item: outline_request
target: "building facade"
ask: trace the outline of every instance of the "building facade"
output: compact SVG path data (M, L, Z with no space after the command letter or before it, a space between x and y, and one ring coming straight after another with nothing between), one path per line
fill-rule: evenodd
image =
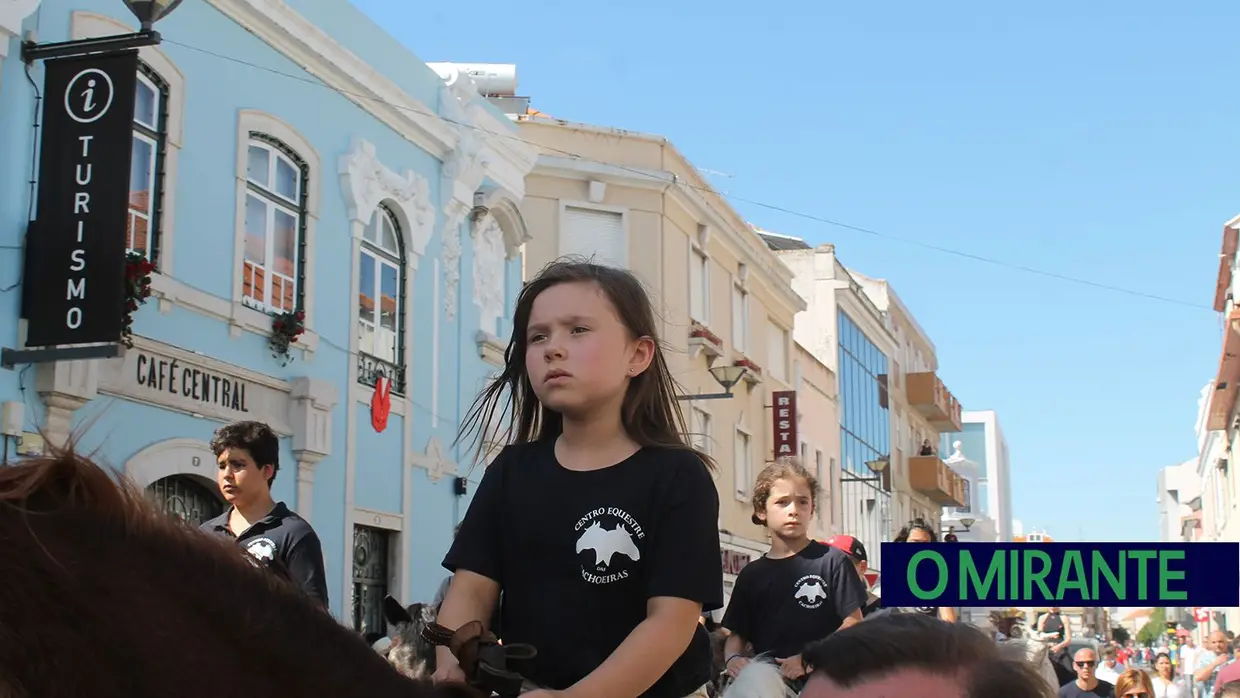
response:
M885 325L896 342L896 354L890 360L885 380L888 387L888 398L895 429L891 453L892 472L896 479L895 520L900 524L919 518L940 529L944 507L954 509L967 503L966 480L945 462L945 452L939 448L939 434L961 430L961 405L939 377L937 354L932 341L887 281L866 276L849 269L850 275L859 283L865 294L881 312Z
M535 153L510 136L515 127L458 73L443 79L344 0L286 4L259 0L209 0L184 4L157 25L165 43L140 49L129 171L95 173L129 183L126 242L130 271L151 263L149 300L133 311L132 344L114 358L38 363L0 371L0 398L24 414L4 429L23 455L42 451L41 434L57 442L79 432L81 445L147 488L172 513L193 524L224 510L215 486L215 458L207 443L220 424L242 419L264 420L281 436L280 468L273 494L311 522L322 541L332 613L358 630L385 630L379 606L384 594L428 602L446 573L438 564L482 468L473 469L472 453L452 445L459 420L496 358L520 278L519 248L528 237L518 207ZM19 24L0 14L5 57L0 80L0 140L6 153L31 153L37 146L33 117L45 67L35 62L27 80L13 29L31 32L44 42L131 33L136 25L119 0L25 0ZM6 293L0 309L4 348L23 348L26 323L19 325L21 249L34 199L30 159L10 156L0 166L0 236L7 251L0 268ZM284 352L276 341L300 312L305 330Z
M528 178L523 210L530 227L540 232L526 247L525 267L528 278L550 261L570 254L630 269L643 281L655 302L670 369L685 395L732 395L722 398L684 400L680 406L698 446L717 459L726 591L741 568L769 548L765 530L751 523L753 481L763 465L777 455L805 452L812 468L822 463L822 480L829 481L830 463L838 447L809 424L833 423L834 376L827 367L800 360L792 338L794 315L806 306L791 288L791 275L738 214L708 184L682 154L663 137L574 123L530 113L517 116L523 138L542 148L536 168ZM795 429L788 429L786 405L775 401L791 394L797 402ZM711 373L738 372L745 369L733 387L725 388ZM825 517L814 534L821 535L830 525Z
M808 246L802 239L760 230L763 239L793 274L792 286L806 302L806 309L797 314L794 331L795 340L837 375L838 392L840 448L835 505L839 531L859 538L867 547L871 569L881 573L881 542L890 541L903 522L892 500L902 474L892 467L894 420L888 378L897 348L896 339L886 325L883 315L858 282L837 259L833 245Z
M952 452L956 441L961 442L961 452L978 465L980 471L974 486L977 492L970 500L977 502L977 512L993 520L999 541L1014 540L1013 516L1011 502L1010 463L1010 452L996 413L992 410L963 411L961 418L962 428L959 432L943 434L938 445L942 452Z

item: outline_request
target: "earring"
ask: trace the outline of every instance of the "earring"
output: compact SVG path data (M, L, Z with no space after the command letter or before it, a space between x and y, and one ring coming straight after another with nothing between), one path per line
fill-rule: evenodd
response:
M629 368L628 371L631 374L633 374L635 370L634 368Z

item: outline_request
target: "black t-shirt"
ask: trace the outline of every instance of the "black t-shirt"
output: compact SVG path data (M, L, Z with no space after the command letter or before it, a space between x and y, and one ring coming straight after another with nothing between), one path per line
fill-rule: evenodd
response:
M1114 685L1106 681L1098 680L1097 685L1091 690L1087 691L1080 688L1075 681L1059 687L1058 694L1059 698L1088 698L1092 697L1103 698L1114 698L1115 694L1114 689Z
M465 569L498 581L504 594L502 617L505 643L531 643L539 652L528 680L553 689L567 689L600 666L646 617L648 598L675 597L700 602L705 613L722 607L722 569L718 528L719 499L710 471L694 452L646 447L616 465L586 472L564 469L554 456L554 440L508 446L487 469L443 565L450 571ZM682 698L711 680L711 653L707 634L699 624L690 645L665 675L644 694L644 698Z
M850 558L840 550L812 540L807 547L795 555L780 559L762 557L748 564L739 572L722 625L752 644L755 654L773 653L778 659L800 654L806 644L826 637L837 630L845 618L867 603L867 591Z
M284 503L278 503L265 517L254 523L237 537L227 528L232 506L219 516L205 522L200 526L200 530L235 539L252 557L256 564L269 568L278 562L296 585L327 608L328 598L321 543L310 524L287 508Z

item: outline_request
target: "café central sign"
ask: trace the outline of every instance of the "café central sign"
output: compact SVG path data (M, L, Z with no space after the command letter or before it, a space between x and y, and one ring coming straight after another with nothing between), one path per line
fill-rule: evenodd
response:
M99 392L220 421L255 420L268 422L277 433L289 434L289 384L278 379L198 354L142 337L135 337L135 346L127 350L123 356L103 362L100 369Z
M135 363L135 383L154 391L177 395L246 414L250 411L246 402L246 381L224 375L219 375L195 366L183 365L175 359L169 359L138 351Z

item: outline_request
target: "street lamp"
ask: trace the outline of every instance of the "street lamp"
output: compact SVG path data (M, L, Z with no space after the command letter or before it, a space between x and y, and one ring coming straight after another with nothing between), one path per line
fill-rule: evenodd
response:
M881 481L881 475L889 467L889 456L883 456L877 459L865 462L865 465L876 475L873 477L857 477L851 475L847 477L841 475L840 482L870 482Z
M970 529L976 522L976 518L961 518L960 522L964 527L964 529L967 533Z
M140 23L140 30L135 33L40 44L33 41L23 41L21 54L23 62L30 65L33 61L97 53L113 53L148 46L158 45L162 40L160 34L153 29L153 24L169 14L180 4L182 0L121 0Z
M742 379L748 368L742 365L723 365L713 367L709 369L712 376L725 391L719 393L688 395L677 396L676 400L692 400L725 399L733 397L732 388Z

